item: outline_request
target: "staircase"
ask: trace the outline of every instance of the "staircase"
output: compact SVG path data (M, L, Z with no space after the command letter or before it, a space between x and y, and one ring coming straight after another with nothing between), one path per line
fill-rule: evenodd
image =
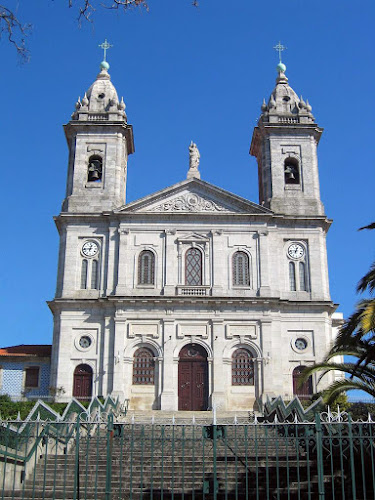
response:
M52 437L47 443L45 452L33 471L22 484L22 489L15 491L4 491L1 500L48 499L122 500L126 499L207 500L216 498L220 500L265 499L315 499L319 497L315 448L301 447L301 441L281 434L273 425L233 425L233 415L218 414L218 423L232 418L232 425L220 425L212 428L212 412L200 412L194 415L189 412L180 412L176 415L159 412L151 413L129 412L124 423L114 425L113 431L108 431L106 424L91 424L87 427L82 426L78 440L74 441L65 455L55 454ZM333 493L336 480L327 474L324 478L327 499L344 498ZM248 414L236 416L238 420L248 418Z

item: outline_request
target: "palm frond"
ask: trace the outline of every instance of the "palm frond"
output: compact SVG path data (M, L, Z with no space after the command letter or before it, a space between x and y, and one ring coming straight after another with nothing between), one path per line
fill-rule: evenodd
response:
M352 390L360 390L365 392L371 396L375 398L375 387L374 383L370 384L362 382L361 380L355 379L344 379L337 381L333 382L323 393L323 399L326 404L331 404L336 397L340 394L347 391Z
M369 271L362 277L357 286L357 291L358 293L362 293L366 291L366 290L370 292L369 293L373 294L375 290L375 261L371 266Z

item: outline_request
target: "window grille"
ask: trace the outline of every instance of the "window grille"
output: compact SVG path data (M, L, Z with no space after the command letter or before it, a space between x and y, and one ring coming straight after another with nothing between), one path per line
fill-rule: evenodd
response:
M98 262L97 260L93 260L92 262L91 275L91 288L93 289L97 289L98 287Z
M87 287L87 281L88 265L88 261L85 259L82 260L81 275L81 289L86 289Z
M300 289L301 291L305 291L307 290L306 283L306 279L305 264L302 262L300 262L299 265L299 273Z
M254 385L254 367L253 358L251 354L248 350L243 348L239 348L233 353L232 358L232 385Z
M25 373L25 387L30 388L37 388L39 385L39 367L29 367L31 368L26 368Z
M294 262L289 262L289 276L290 290L292 291L296 291L296 281L295 270L295 266Z
M155 367L154 358L152 353L149 349L145 348L140 348L134 353L133 368L133 385L154 385L154 377Z
M151 251L145 250L140 253L139 258L138 266L139 270L138 283L143 284L154 285L154 277L155 259L154 255Z
M193 286L198 286L202 285L202 254L198 249L194 248L190 248L186 253L185 266L186 264L185 279L186 285Z
M249 271L249 259L248 255L244 252L239 251L234 254L232 259L233 275L233 286L250 286Z

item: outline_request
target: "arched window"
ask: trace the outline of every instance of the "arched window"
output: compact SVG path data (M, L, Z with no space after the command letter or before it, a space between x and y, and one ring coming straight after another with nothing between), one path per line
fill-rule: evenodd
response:
M97 289L98 287L98 262L97 260L93 260L92 262L91 275L91 288L93 289Z
M313 393L313 388L312 379L311 375L301 386L300 383L300 378L303 371L306 367L301 365L297 367L293 370L293 394L298 396L301 399L308 399Z
M201 251L195 248L191 248L187 250L185 260L185 279L186 285L193 286L197 286L202 285L202 256Z
M102 178L103 162L102 158L98 155L94 155L89 158L88 165L87 181L90 182L101 182Z
M134 355L133 366L133 385L154 385L154 376L155 368L154 357L151 351L147 348L141 347L135 351Z
M233 255L232 260L233 286L250 286L249 265L249 257L245 252L239 251Z
M299 166L298 161L294 158L290 158L290 157L285 160L284 165L284 174L285 184L300 184L300 179Z
M141 284L154 285L154 277L155 259L154 255L151 251L145 250L140 253L138 263L138 283Z
M81 286L80 284L81 289L86 289L87 287L87 281L88 265L88 261L85 259L82 260L81 273Z
M300 289L301 291L305 291L307 290L306 281L306 272L305 263L301 262L299 262L299 275Z
M254 366L252 354L248 350L243 348L239 348L233 353L232 358L232 385L254 385Z
M289 283L290 291L296 291L296 282L295 263L293 262L289 262Z

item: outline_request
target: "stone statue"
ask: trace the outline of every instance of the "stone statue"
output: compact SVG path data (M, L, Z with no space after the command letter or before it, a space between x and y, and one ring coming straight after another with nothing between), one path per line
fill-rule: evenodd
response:
M190 169L198 170L200 158L200 154L196 144L191 141L189 148L189 155L190 159L189 166Z

